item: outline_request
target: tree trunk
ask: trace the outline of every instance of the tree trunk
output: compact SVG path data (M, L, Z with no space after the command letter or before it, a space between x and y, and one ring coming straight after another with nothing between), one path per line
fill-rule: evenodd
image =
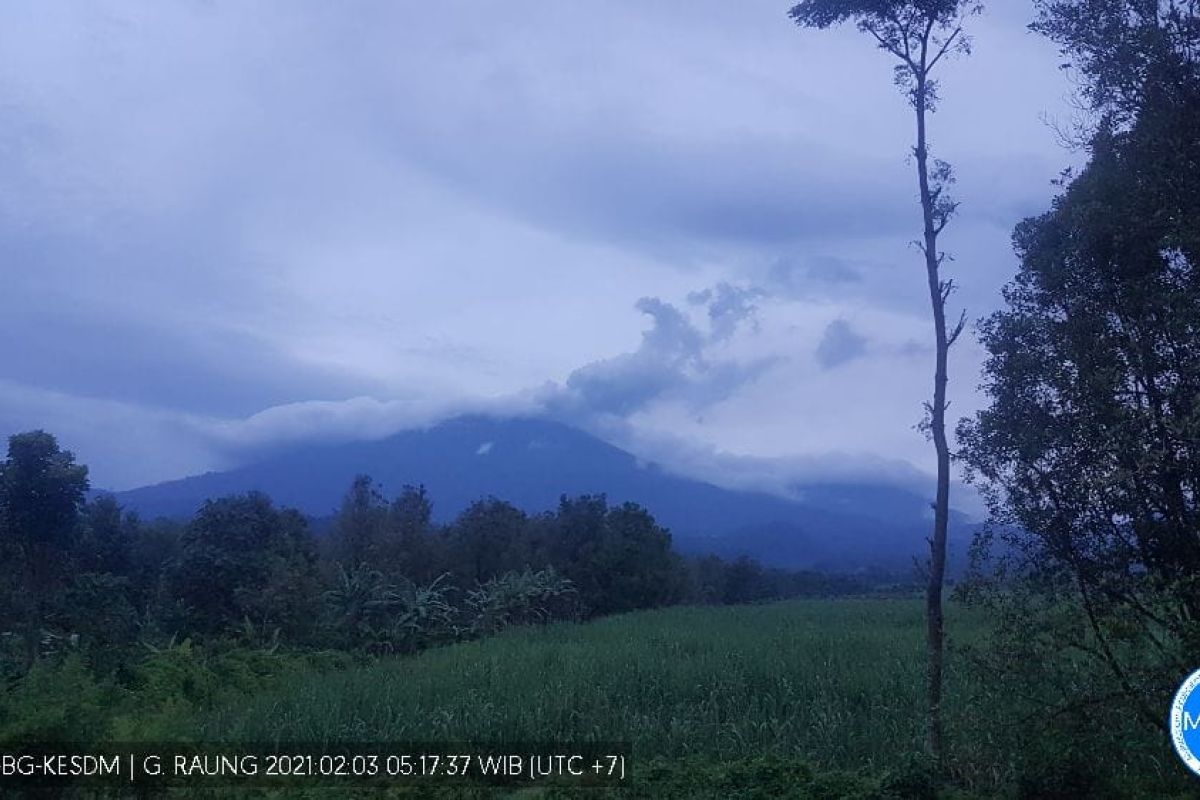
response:
M937 246L939 232L935 199L930 184L926 130L927 90L926 76L918 73L915 100L917 124L917 142L915 151L924 223L923 244L934 323L935 343L935 369L933 398L929 408L929 423L937 460L937 478L933 533L930 539L930 566L927 590L928 718L928 745L931 753L940 764L944 755L941 711L944 651L944 629L943 596L947 542L950 457L945 425L948 350L950 345L945 316L946 288L938 277L941 258Z

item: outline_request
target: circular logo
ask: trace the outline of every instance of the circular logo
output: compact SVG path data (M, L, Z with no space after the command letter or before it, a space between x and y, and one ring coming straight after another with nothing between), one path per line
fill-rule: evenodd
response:
M1200 776L1200 669L1190 675L1179 688L1172 703L1169 721L1169 729L1176 752L1187 767Z

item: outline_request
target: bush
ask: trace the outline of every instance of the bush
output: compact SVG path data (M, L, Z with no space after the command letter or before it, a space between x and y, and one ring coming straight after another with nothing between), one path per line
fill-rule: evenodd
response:
M111 685L101 684L93 676L79 653L70 653L60 662L41 661L34 665L12 688L0 706L0 745L52 741L93 742L104 737L113 706L119 701L118 693Z
M363 565L350 569L340 567L336 585L324 595L331 641L340 646L378 654L413 651L437 643L453 640L457 634L454 622L458 610L449 603L450 588L443 585L445 574L423 587L405 579L395 583L388 581L381 573Z
M527 567L523 572L510 572L498 578L493 578L467 594L466 609L471 618L467 629L473 635L488 635L511 625L533 624L572 617L577 611L577 594L572 582L561 576L551 566L536 572Z

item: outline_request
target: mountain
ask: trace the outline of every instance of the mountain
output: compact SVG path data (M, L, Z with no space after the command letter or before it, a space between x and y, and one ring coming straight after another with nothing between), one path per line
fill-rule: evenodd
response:
M711 552L730 557L745 554L779 567L841 570L911 568L913 556L925 552L930 514L928 499L901 488L880 484L822 484L801 487L796 501L764 493L724 489L709 483L673 475L577 429L542 419L499 419L473 416L456 418L427 429L407 431L378 441L296 446L234 470L210 473L117 493L117 500L145 517L189 517L206 499L253 490L264 491L277 502L317 517L332 515L355 475L367 473L393 495L405 484L424 484L434 502L435 517L448 522L468 504L487 495L497 496L531 513L555 508L561 495L606 493L611 502L634 501L646 507L672 532L678 547L685 552ZM953 522L960 534L967 526L960 515Z

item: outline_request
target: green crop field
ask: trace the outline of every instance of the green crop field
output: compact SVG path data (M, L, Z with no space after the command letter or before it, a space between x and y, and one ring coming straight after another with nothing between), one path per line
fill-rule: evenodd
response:
M919 602L861 600L714 608L675 608L616 616L581 625L564 624L515 630L494 638L442 648L360 669L314 676L225 710L204 722L204 737L265 741L283 734L296 740L435 740L462 741L622 740L631 742L638 756L676 757L694 753L724 757L803 753L822 764L892 765L919 745L922 719L923 621ZM974 629L962 620L962 634Z
M273 741L629 741L640 785L647 796L727 796L739 789L764 798L786 789L798 796L923 797L921 787L903 789L922 750L924 635L922 604L915 600L797 601L724 608L676 608L618 616L584 624L514 630L494 638L432 650L411 658L388 659L367 667L293 678L285 685L204 716L190 734L208 740ZM946 713L953 748L951 770L965 797L1011 794L1022 745L1004 709L983 701L959 652L985 629L983 621L956 607L949 616L952 641ZM1131 745L1130 753L1146 751L1151 774L1156 756L1172 768L1164 743L1151 735ZM1160 782L1158 776L1138 773L1132 780Z
M724 607L675 607L608 617L586 623L517 628L490 637L405 655L356 660L342 654L302 654L240 648L207 654L183 642L149 660L129 687L95 682L71 662L54 672L37 672L21 694L8 698L8 737L15 740L182 741L201 743L476 743L503 752L505 743L629 743L632 780L619 790L585 789L587 797L776 798L961 798L1186 797L1189 784L1164 735L1116 714L1097 713L1066 746L1040 738L1043 727L1015 697L996 690L971 663L968 646L985 638L989 625L983 616L952 604L945 715L950 746L944 780L936 785L923 754L924 624L922 602L905 599L841 599ZM394 788L383 796L507 796L508 791L460 783L444 787L431 782ZM257 790L256 797L343 797L347 790L314 786L302 792ZM580 790L536 788L519 791L518 796L577 796ZM1092 781L1093 773L1105 775L1103 794Z

